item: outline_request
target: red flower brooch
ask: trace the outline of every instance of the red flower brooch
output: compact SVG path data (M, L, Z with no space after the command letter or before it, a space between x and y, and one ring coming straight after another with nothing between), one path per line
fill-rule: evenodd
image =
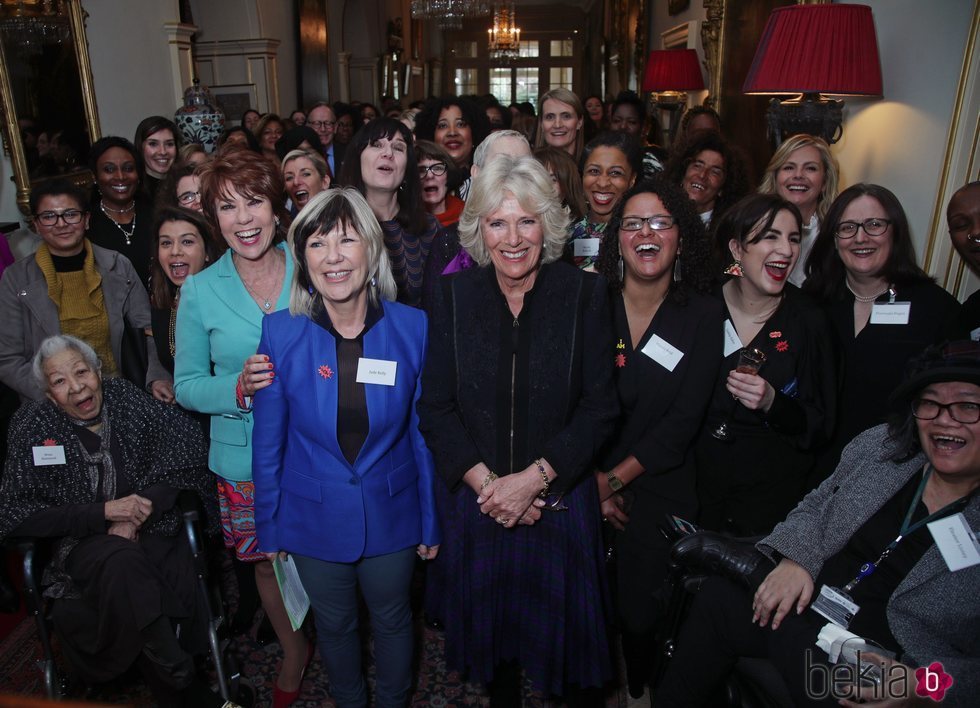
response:
M321 377L325 379L329 379L333 377L333 372L331 368L327 365L322 365L318 368L318 372Z
M626 358L624 354L621 353L616 355L615 360L615 365L619 368L625 367L626 363Z
M50 438L46 438L42 443L42 446L57 446L58 444L59 443L55 440Z
M778 352L786 352L789 348L789 344L785 339L776 343L775 347Z

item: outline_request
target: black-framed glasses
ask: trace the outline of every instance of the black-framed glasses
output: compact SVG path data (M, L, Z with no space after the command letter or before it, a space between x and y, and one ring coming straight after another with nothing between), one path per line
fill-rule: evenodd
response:
M42 225L48 227L55 226L60 218L66 225L74 225L80 223L85 212L77 209L68 209L61 212L47 211L35 215L35 220Z
M876 237L884 234L888 229L892 222L891 220L878 218L869 218L861 222L853 221L843 221L839 223L835 231L836 237L840 239L849 239L855 237L859 229L863 229L868 236Z
M187 191L180 194L177 198L179 203L186 205L200 200L200 191Z
M420 179L424 179L429 171L434 176L441 176L447 173L448 167L446 163L442 162L438 162L428 166L418 165L418 172Z
M980 421L980 403L964 401L959 401L943 404L929 398L920 398L912 401L911 408L914 417L921 420L932 420L937 418L942 410L946 410L954 421L964 424L974 424Z
M334 128L336 125L336 121L324 121L307 121L307 125L311 126L315 129Z
M639 217L631 216L623 217L620 223L620 228L625 231L630 232L636 232L641 230L646 223L653 231L661 231L670 229L676 224L676 220L673 216L667 215L654 215L647 217Z

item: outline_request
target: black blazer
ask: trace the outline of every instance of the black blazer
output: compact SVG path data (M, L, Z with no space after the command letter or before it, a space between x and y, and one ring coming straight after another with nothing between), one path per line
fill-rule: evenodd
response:
M518 318L513 318L498 287L493 267L472 268L441 279L434 291L428 352L419 407L420 427L435 458L438 472L454 490L470 468L482 461L499 475L522 470L536 458L544 457L559 475L550 486L553 492L566 491L592 469L600 448L612 431L618 408L612 377L612 360L608 355L611 337L605 279L560 262L542 266ZM511 424L511 389L514 393L514 437L508 441ZM512 362L516 362L515 377L510 376Z
M599 467L607 472L628 456L634 455L646 471L628 486L638 493L650 493L684 502L693 501L695 492L695 466L692 448L705 414L722 359L723 337L723 309L719 300L691 292L680 303L671 297L663 302L634 351L630 341L629 328L622 293L613 297L612 316L615 340L607 355L614 362L616 382L622 410L615 435L605 449ZM672 371L642 352L654 333L683 354Z

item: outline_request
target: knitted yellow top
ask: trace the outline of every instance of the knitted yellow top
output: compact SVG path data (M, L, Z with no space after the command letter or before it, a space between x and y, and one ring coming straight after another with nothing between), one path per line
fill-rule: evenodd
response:
M98 355L102 363L102 373L106 376L117 375L117 366L112 351L109 320L104 301L104 295L101 287L102 279L96 267L94 256L90 242L86 238L84 245L86 254L82 270L70 272L57 272L47 245L42 243L37 250L35 258L48 286L48 294L58 309L61 332L77 337L90 344Z

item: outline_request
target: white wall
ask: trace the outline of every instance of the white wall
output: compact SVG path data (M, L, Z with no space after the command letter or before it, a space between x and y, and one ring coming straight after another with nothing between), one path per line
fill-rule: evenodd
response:
M847 99L843 139L832 148L841 166L843 187L859 182L879 183L893 191L899 198L909 216L918 256L922 260L937 193L940 187L941 171L955 95L972 15L972 0L947 0L925 3L920 0L860 0L872 8L876 25L883 79L883 100Z

